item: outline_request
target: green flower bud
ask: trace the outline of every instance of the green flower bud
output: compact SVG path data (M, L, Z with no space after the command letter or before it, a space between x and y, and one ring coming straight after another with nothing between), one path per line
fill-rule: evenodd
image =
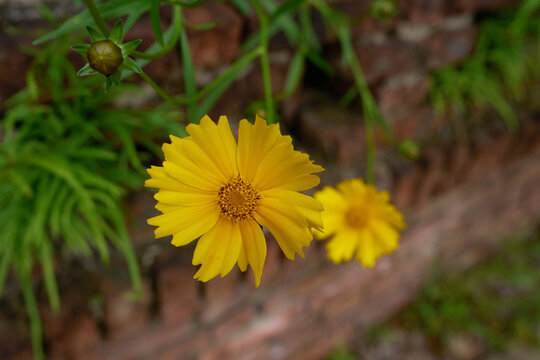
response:
M397 6L394 0L376 0L372 3L372 7L371 9L373 17L378 20L382 21L386 21L392 19L397 13Z
M110 40L101 40L92 43L87 53L87 57L91 68L107 76L115 72L123 63L123 57L121 49L116 44Z

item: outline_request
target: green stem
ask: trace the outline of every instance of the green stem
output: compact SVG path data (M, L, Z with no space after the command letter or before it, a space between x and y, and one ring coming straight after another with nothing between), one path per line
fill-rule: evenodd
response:
M109 37L109 30L94 2L94 0L83 0L87 8L94 20L96 24L100 29L102 33L105 37Z
M366 150L366 182L373 185L375 178L376 149L375 134L374 125L370 122L366 121L365 126Z
M267 122L271 124L276 122L274 100L272 94L272 88L268 47L269 40L268 27L268 17L264 11L258 0L250 0L257 14L260 27L260 47L262 48L261 61L261 68L263 79L263 84L267 114Z
M191 98L195 97L197 94L197 89L195 75L195 68L186 29L181 12L180 15L176 21L178 24L180 31L180 53L183 71L184 73L184 88L187 96ZM200 119L198 118L197 109L197 102L193 101L188 104L188 118L190 123L198 123ZM181 6L176 6L176 10L181 11Z
M174 104L184 104L183 102L179 101L180 99L173 97L169 95L158 85L143 71L142 70L139 74L154 90L160 96L165 100Z

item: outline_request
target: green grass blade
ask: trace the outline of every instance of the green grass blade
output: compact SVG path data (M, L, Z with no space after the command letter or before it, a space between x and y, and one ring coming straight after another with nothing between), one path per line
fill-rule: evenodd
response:
M180 18L176 21L179 21L181 26L180 31L180 47L183 70L185 91L186 95L190 98L195 97L197 90L196 88L195 71L192 55L186 30L182 18ZM188 104L188 119L190 123L198 123L200 119L198 116L197 105L195 101Z
M53 260L53 256L49 241L44 241L39 251L39 255L41 264L43 271L44 282L46 291L48 296L51 309L55 312L58 312L60 308L60 299L56 280L56 276L54 270Z
M298 49L295 53L289 67L285 83L284 90L284 96L288 97L294 93L298 87L302 78L304 72L305 64L305 54L303 49Z
M18 263L17 272L20 280L21 288L27 312L29 318L31 339L34 358L38 360L44 359L43 340L42 326L36 297L33 289L32 282L30 265L24 261ZM23 256L30 257L30 254L20 254Z
M280 5L271 13L269 17L269 21L271 22L292 11L295 10L307 0L289 0L287 1L286 1Z
M161 24L160 11L161 0L151 0L150 15L151 23L155 39L158 44L163 47L164 43L163 32Z

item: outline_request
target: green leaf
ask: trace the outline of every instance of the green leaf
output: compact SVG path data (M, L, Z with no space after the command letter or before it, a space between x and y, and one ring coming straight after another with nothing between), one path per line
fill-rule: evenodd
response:
M53 257L49 242L45 241L42 245L40 251L40 259L43 271L44 281L45 286L48 296L51 309L55 312L58 312L60 305L60 299L58 291L55 272L54 273Z
M73 50L85 56L86 56L87 53L90 47L90 44L77 44L79 45L74 45L70 48Z
M302 78L305 66L305 55L301 48L295 54L293 58L289 67L285 84L284 89L284 93L286 97L292 95L297 88Z
M27 197L27 198L31 198L34 194L32 189L31 186L26 178L20 173L13 168L11 168L8 172L8 176L11 180L19 189L23 195Z
M203 4L206 0L197 0L189 1L173 0L172 3L183 7L192 8L198 7Z
M0 298L3 291L3 287L5 283L9 269L9 265L11 264L13 253L13 241L9 241L7 246L1 248L2 252L0 263ZM8 237L4 237L4 239L13 240ZM11 228L16 228L13 224ZM4 232L2 236L7 236Z
M109 77L113 83L117 86L121 85L120 84L121 76L121 70L119 69L110 75ZM125 62L125 59L124 60Z
M43 336L40 316L37 301L32 284L32 279L30 265L26 263L20 263L18 267L17 272L20 280L22 293L30 323L30 331L34 358L39 359L44 359L43 344ZM26 257L31 258L31 254L21 254L21 257Z
M90 26L87 26L86 28L88 33L90 37L92 42L96 42L98 41L105 40L106 39L104 35L94 28Z
M122 55L125 57L130 55L139 45L142 41L141 39L136 39L138 40L131 41L120 45L120 47L122 51Z
M109 36L109 39L118 45L122 44L123 38L123 23L121 19L120 18L115 24Z
M252 8L247 0L229 0L243 16L248 17L251 15Z
M208 23L193 25L187 24L183 24L187 27L186 28L203 31L212 29L219 25L219 20L216 20L216 21Z
M98 73L97 71L91 68L89 63L87 63L77 72L77 76L79 76L80 77L93 75Z
M146 11L150 8L150 2L147 0L113 0L97 6L98 9L103 19L108 20L106 19L118 18L125 15L130 15L134 13L135 8L137 12ZM34 41L34 46L44 42L49 41L63 35L83 29L87 26L93 24L94 20L88 11L85 10L71 18L65 22L58 28Z
M160 16L160 6L161 0L151 0L150 15L152 28L153 28L154 35L156 42L162 46L164 46L163 33Z
M125 57L122 65L127 69L136 73L141 73L142 71L142 70L131 58L127 57Z
M108 76L106 77L105 88L105 92L108 92L110 88L113 84L113 82L110 76Z
M195 76L195 70L193 60L185 27L182 26L180 33L180 44L181 56L184 73L184 81L185 89L187 97L194 97L197 91L196 87ZM196 123L200 120L196 102L191 102L188 106L188 115L190 123ZM182 21L182 19L178 19L177 21Z
M310 51L306 53L306 56L310 61L312 63L327 74L331 76L332 76L335 72L331 65L323 58L321 56L317 51Z
M288 0L280 5L277 9L272 12L269 18L270 22L275 20L278 18L282 15L286 14L291 11L294 10L304 3L307 0Z

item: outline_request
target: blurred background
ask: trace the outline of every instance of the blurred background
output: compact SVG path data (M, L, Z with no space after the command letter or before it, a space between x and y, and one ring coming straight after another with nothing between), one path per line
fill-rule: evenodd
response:
M136 57L147 75L168 94L192 94L211 87L198 101L183 106L162 100L149 83L132 73L105 93L103 75L80 78L75 74L86 62L70 46L89 41L83 26L91 21L81 0L0 0L0 359L386 359L539 359L540 351L540 0L355 0L257 1L266 15L272 101L266 100L261 64L249 57L261 40L261 19L249 1L182 1L183 37L174 31L170 1L136 0L97 1L110 29L119 17L126 25L125 41L143 39ZM326 259L325 243L314 240L303 259L287 260L267 232L268 252L260 288L255 289L251 274L234 269L230 275L201 284L192 279L197 269L191 265L194 244L176 249L167 238L156 240L146 219L156 214L152 190L143 188L147 168L162 161L161 145L170 135L185 136L184 127L204 114L229 116L234 133L240 119L273 116L299 149L325 167L320 187L348 178L367 176L371 163L377 189L390 191L394 204L405 215L407 226L396 252L379 260L375 268L364 268L356 262L335 265ZM149 62L144 56L168 48ZM374 145L369 147L370 131L374 131Z

